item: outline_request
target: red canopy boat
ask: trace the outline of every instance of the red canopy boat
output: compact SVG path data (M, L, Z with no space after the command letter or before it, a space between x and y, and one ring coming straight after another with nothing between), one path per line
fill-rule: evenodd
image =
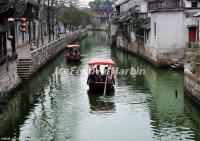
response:
M66 61L80 61L80 54L79 50L80 46L78 45L73 44L71 45L67 45L66 57Z
M107 91L108 90L110 90L114 89L115 80L114 79L114 73L115 64L112 59L93 59L88 62L90 68L89 69L89 73L87 83L89 86L90 90L104 90L106 86ZM104 70L102 72L102 66Z

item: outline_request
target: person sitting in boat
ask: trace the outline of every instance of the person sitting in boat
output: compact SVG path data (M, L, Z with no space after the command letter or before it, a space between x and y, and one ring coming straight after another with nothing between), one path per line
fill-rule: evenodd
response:
M102 81L105 82L106 81L106 77L108 73L108 67L105 67L104 69L104 73L102 77Z
M96 68L93 68L93 66L90 66L90 71L87 83L92 82L92 83L96 81Z
M112 73L112 67L110 66L108 66L107 72L108 74Z
M112 82L113 81L113 77L112 73L111 73L107 75L107 78L109 82Z
M78 59L79 54L77 50L75 51L74 52L74 59Z
M114 75L112 72L112 70L110 70L107 75L107 78L108 82L113 82L113 84L115 84Z
M66 54L66 57L68 61L70 58L70 53L69 50Z
M73 55L73 51L74 50L70 49L70 57L74 56Z
M89 79L89 81L94 82L95 82L95 73L93 67L90 72Z
M101 74L100 65L97 65L96 71L97 81L100 82L101 82Z

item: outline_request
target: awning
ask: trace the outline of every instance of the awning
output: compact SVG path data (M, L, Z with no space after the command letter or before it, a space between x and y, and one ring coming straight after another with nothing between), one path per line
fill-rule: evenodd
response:
M67 45L67 48L80 48L80 46L78 45L73 44L75 45Z
M115 66L115 64L112 59L93 59L89 61L88 64L91 65L110 65Z

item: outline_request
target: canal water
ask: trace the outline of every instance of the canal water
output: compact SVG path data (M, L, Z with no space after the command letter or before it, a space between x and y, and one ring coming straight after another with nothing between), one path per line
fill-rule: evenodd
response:
M7 105L0 105L0 136L1 140L12 140L48 141L52 140L59 141L130 141L136 140L141 141L161 140L165 141L190 140L200 140L200 110L184 97L183 88L183 73L174 71L167 69L162 69L156 68L132 55L122 51L110 48L108 38L106 32L88 32L88 37L80 42L82 59L81 64L66 64L64 52L59 55L51 62L46 66L33 78L24 83L23 86L9 102ZM88 68L87 63L91 58L112 58L116 63L119 70L125 69L136 68L140 70L145 70L145 73L138 73L134 75L131 73L124 74L122 70L115 76L116 80L115 91L109 94L104 98L94 93L89 92L86 84ZM79 73L75 71L69 71L76 69Z

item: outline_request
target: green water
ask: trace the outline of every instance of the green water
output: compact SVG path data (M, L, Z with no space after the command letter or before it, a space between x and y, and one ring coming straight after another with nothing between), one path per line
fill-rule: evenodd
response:
M13 99L11 99L8 105L0 106L0 136L2 140L13 140L48 141L52 140L59 141L133 141L142 141L161 140L165 141L190 140L200 140L200 111L197 106L192 105L188 99L184 98L183 89L183 73L165 69L161 69L155 68L143 61L125 52L109 48L108 38L106 32L89 32L88 37L80 42L82 59L81 64L67 64L64 57L66 53L62 53L40 71L38 75L24 83L22 88L18 91ZM89 92L86 84L88 67L87 62L92 58L112 58L120 69L132 68L139 68L145 70L145 75L124 75L116 74L116 80L115 91L104 98ZM82 72L78 74L72 73L69 74L67 70L76 66ZM174 95L177 89L178 94Z

